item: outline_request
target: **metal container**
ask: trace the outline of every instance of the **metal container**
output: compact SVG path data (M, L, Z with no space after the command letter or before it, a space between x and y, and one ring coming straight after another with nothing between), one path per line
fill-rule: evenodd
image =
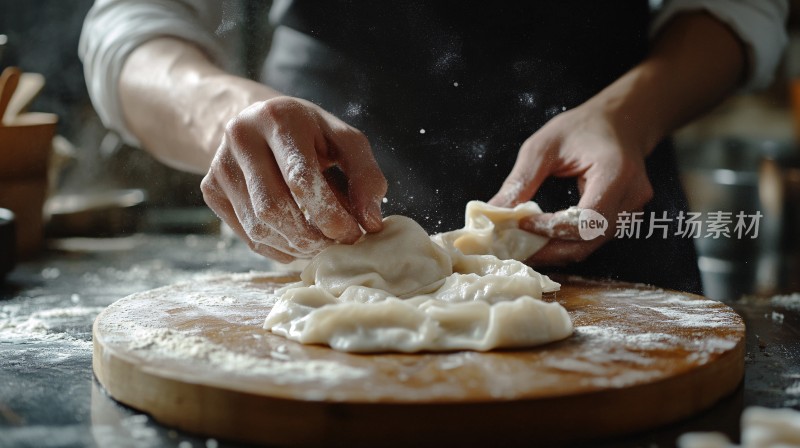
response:
M48 199L44 208L44 212L47 219L46 233L48 237L109 237L135 233L139 230L144 209L143 205L146 198L145 191L137 189L112 190L75 194L59 194Z
M772 294L792 292L800 290L800 154L794 146L778 145L769 145L765 149L759 172L759 196L763 211L765 225L761 256L763 266L758 275L757 292L763 294Z
M748 216L761 215L757 236L752 239L753 233L740 238L732 232L730 237L710 238L704 229L702 237L695 239L705 294L713 299L734 300L745 294L768 294L784 290L789 287L788 264L794 263L800 248L795 241L798 237L797 197L790 199L792 188L787 185L793 175L785 163L796 150L793 143L735 138L721 138L684 148L681 152L682 179L692 211L701 212L704 217L713 212L730 212L735 227L737 213ZM765 188L774 190L773 194L765 193Z

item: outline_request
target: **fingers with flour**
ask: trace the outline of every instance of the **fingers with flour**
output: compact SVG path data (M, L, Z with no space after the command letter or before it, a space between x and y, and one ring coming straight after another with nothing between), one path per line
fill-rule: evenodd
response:
M609 224L603 236L587 241L580 240L577 216L569 220L578 234L578 238L555 236L557 238L534 255L528 262L535 265L555 265L583 261L598 248L614 237L615 231L616 219L620 212L641 210L652 197L653 191L645 170L643 159L610 155L586 170L581 179L581 198L577 206L578 211L586 209L595 211L604 217ZM569 209L555 213L549 223L544 221L544 216L521 225L524 229L538 233L544 227L553 227L553 221L559 218L559 213L568 214Z
M204 199L211 209L226 223L227 223L237 236L248 244L251 250L259 254L276 260L285 263L293 261L295 257L272 246L255 240L250 236L258 232L246 230L243 223L251 221L247 216L247 211L237 213L234 207L229 200L221 183L219 182L220 176L206 176L201 183L201 189L203 193Z
M324 152L325 143L319 116L314 116L308 106L298 100L288 100L279 102L271 102L258 109L263 119L258 121L265 125L258 128L274 156L284 181L300 208L306 212L312 224L326 237L339 242L352 243L361 236L361 231L356 220L339 201L324 175L325 166L320 163L318 147Z
M308 257L320 251L333 242L307 221L283 179L281 172L269 146L260 133L250 126L241 126L231 125L229 133L232 147L248 148L248 151L236 151L232 153L236 163L231 163L230 172L239 167L243 180L231 193L238 199L248 198L255 225L262 228L265 226L281 235L288 245L302 257Z
M232 228L240 230L252 244L262 244L298 258L309 258L334 242L353 243L362 236L362 228L371 233L382 228L380 201L386 193L386 182L363 135L310 102L296 98L280 97L252 104L240 112L227 125L223 139L202 185L207 202Z

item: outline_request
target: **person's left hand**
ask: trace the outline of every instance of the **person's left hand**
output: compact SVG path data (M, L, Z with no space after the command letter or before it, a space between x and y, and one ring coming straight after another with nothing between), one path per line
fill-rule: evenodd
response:
M576 223L564 224L565 210L535 216L519 223L522 229L553 238L548 244L526 262L535 265L553 266L582 261L604 243L614 237L616 219L620 211L639 211L653 197L653 190L646 173L644 159L650 148L638 141L632 123L620 120L601 105L590 102L556 116L524 142L519 152L515 165L499 191L490 201L492 205L511 207L531 199L548 176L565 177L576 177L581 197L577 207L595 210L608 220L609 226L604 236L588 241L581 241Z

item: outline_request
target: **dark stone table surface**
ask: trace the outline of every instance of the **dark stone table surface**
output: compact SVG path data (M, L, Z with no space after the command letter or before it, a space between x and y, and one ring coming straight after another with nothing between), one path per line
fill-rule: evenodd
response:
M263 271L273 269L272 264L250 253L244 245L224 241L215 236L142 234L114 239L67 239L50 241L49 248L37 260L20 263L0 285L0 447L208 447L237 445L184 433L161 425L142 413L117 403L104 392L92 375L91 323L102 309L117 300L130 294L212 273ZM615 447L673 447L677 436L688 431L721 431L738 440L740 413L746 407L754 405L800 409L800 298L794 300L747 299L730 304L745 318L747 326L746 378L738 390L711 409L689 419L668 426L614 440L598 441L594 446ZM653 407L658 403L642 403Z

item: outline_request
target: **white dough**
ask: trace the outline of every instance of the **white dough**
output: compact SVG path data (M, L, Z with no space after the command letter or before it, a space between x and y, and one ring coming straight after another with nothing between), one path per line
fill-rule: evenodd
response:
M302 273L300 282L288 285L275 292L276 302L263 326L275 333L305 344L324 344L338 350L354 352L397 351L401 352L440 351L464 349L485 351L497 348L533 346L565 338L573 332L572 323L565 309L559 304L540 301L542 293L556 291L560 285L517 260L499 258L493 254L526 258L546 243L547 239L516 229L519 218L542 211L533 202L508 210L473 202L467 208L467 226L463 229L431 237L413 220L400 216L386 217L382 232L364 235L356 244L329 247L315 257Z
M521 219L536 214L543 213L536 202L528 202L520 204L512 209L493 206L481 201L470 201L467 205L465 215L465 228L432 236L442 246L452 245L466 255L481 254L493 255L501 259L511 259L524 261L544 246L550 239L519 229L518 224Z
M318 286L336 296L341 295L348 286L359 285L383 290L399 297L411 296L436 290L443 280L452 273L451 261L446 251L432 242L425 231L411 219L403 216L395 216L385 221L385 228L380 232L364 238L357 244L357 249L349 245L333 245L324 250L324 254L314 257L306 268L302 271L301 278L305 284Z

